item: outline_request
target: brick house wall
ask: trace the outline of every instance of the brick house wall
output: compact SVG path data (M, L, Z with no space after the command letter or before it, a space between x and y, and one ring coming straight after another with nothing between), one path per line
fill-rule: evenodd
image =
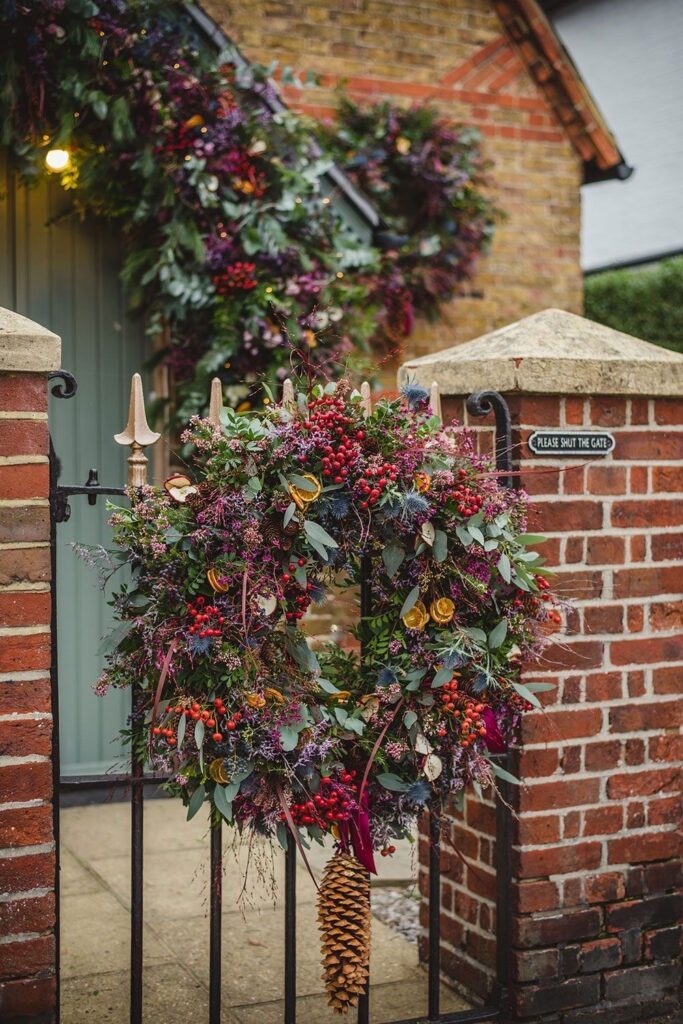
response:
M0 1019L8 1024L15 1019L47 1020L55 1002L55 944L54 940L56 855L53 832L52 779L51 648L50 644L51 576L47 402L47 371L59 368L60 339L24 318L0 308Z
M510 962L510 1019L559 1024L641 1021L679 1007L682 902L681 841L683 757L681 687L683 669L683 358L556 311L548 311L495 336L410 366L411 375L441 379L447 394L456 380L466 389L497 385L506 393L512 414L520 483L533 497L534 511L528 528L549 537L543 552L557 570L556 589L569 600L562 631L539 664L525 667L525 678L554 683L554 690L539 694L545 708L525 718L510 766L523 785L506 787L512 811ZM444 973L459 986L485 1000L496 988L496 898L494 793L481 802L468 797L463 816L452 816L443 852L442 950ZM536 428L609 430L615 437L615 450L608 458L563 460L533 457L527 446L529 434ZM462 397L444 399L444 416L467 420ZM426 841L421 839L421 890L426 893ZM600 382L619 394L598 394ZM571 363L572 348L582 354ZM498 351L498 369L490 353Z
M581 313L583 300L580 261L580 189L584 161L541 87L535 82L517 46L512 44L494 7L513 8L483 0L426 0L417 5L409 0L335 0L329 3L299 3L291 0L210 0L203 6L250 59L266 64L274 60L299 72L314 71L323 78L320 90L283 89L283 96L293 108L320 119L333 116L335 88L343 82L354 101L390 100L401 105L431 102L451 121L477 127L482 134L484 153L492 162L492 196L507 217L498 224L491 252L481 260L479 272L466 293L445 308L443 320L435 325L421 324L406 342L406 358L468 339L550 305ZM564 120L574 115L570 105Z

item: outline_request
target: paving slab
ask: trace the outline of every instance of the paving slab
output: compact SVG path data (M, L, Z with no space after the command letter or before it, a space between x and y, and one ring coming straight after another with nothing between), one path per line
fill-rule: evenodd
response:
M262 908L244 916L238 913L223 915L223 989L226 1005L248 1004L280 999L284 985L284 914L281 908L274 910ZM403 980L409 976L421 981L422 972L418 968L416 947L379 921L372 920L371 982L378 983ZM149 927L160 936L179 959L208 984L209 927L207 917L186 919L175 928L164 928L156 922ZM322 992L319 939L315 905L308 903L297 905L297 991L301 996Z
M131 809L129 800L85 806L70 807L62 810L60 820L60 838L63 845L83 861L105 856L129 856L131 845ZM143 846L145 853L162 851L196 849L208 845L209 828L206 815L198 814L188 822L180 799L160 798L144 802Z
M143 979L143 1019L146 1024L203 1024L208 1018L208 993L205 987L177 964L149 967L145 969ZM61 985L61 1024L129 1024L129 994L130 976L128 970L68 979ZM221 1016L222 1024L240 1024L226 1009Z
M145 854L143 881L145 917L150 920L169 920L199 916L209 911L209 851L207 846L197 849ZM228 849L224 852L223 894L223 913L230 913L239 909L245 912L263 906L277 907L283 899L284 871L284 854L266 844L260 844L250 851L244 845L235 851ZM97 857L90 862L91 869L126 906L130 906L130 857ZM310 902L316 899L315 885L300 864L297 869L298 897L301 902Z
M130 914L111 893L103 892L66 896L61 899L61 975L63 979L108 972L126 968L130 961ZM164 941L146 926L143 937L145 963L174 962L176 958Z
M73 895L82 895L105 890L102 880L88 869L67 849L62 845L60 849L60 888L62 897Z
M424 971L421 978L412 977L403 981L371 986L370 997L370 1024L380 1024L385 1021L410 1019L426 1014L427 998ZM327 1006L324 995L312 995L297 999L297 1018L307 1024L337 1024L346 1021L352 1024L355 1020L355 1010L346 1017L341 1017ZM282 1000L250 1006L235 1006L230 1011L241 1024L282 1024L284 1017L284 1004ZM441 986L441 1013L454 1012L469 1008L470 1004L445 986Z

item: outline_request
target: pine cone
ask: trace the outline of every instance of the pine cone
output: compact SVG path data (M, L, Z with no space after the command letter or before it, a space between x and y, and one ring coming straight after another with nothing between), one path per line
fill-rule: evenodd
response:
M325 868L318 898L318 919L321 936L323 976L329 1005L342 1014L357 1004L368 983L371 923L369 874L355 857L339 853L330 859Z

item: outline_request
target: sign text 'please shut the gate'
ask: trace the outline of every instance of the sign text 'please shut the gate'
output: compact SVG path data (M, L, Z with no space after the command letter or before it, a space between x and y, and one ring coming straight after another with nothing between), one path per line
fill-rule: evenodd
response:
M558 455L563 457L590 456L605 456L613 451L615 444L614 436L608 432L596 431L546 430L532 433L528 441L528 447L537 456L551 456Z

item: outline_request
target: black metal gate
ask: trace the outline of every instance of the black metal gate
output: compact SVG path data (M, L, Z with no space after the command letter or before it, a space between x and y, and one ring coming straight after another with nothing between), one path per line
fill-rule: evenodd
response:
M132 747L131 772L91 776L60 776L58 702L56 532L58 524L70 516L69 498L84 495L90 505L95 505L99 496L124 495L125 489L101 486L96 469L90 469L85 485L60 485L59 480L59 461L50 442L50 484L52 579L52 641L51 674L53 725L54 830L57 858L55 884L56 922L57 1021L59 1017L60 942L59 935L59 797L68 791L88 789L111 790L125 786L130 792L131 816L131 929L130 952L130 1024L143 1024L143 858L144 786L158 786L167 780L164 776L144 774L144 763ZM497 973L496 1004L450 1013L440 1013L440 882L441 806L432 806L429 811L428 916L428 968L427 1005L425 1014L408 1020L385 1022L389 1024L467 1024L500 1020L506 1010L508 979L508 951L510 947L510 819L506 801L497 800L495 859L497 886L496 911ZM209 1024L221 1024L222 828L220 822L212 827L210 840L209 985ZM284 1024L296 1024L296 845L289 834L285 856L284 909ZM505 399L493 390L472 393L465 403L470 416L495 415L495 460L502 484L513 487L510 413ZM47 376L62 382L52 385L52 395L63 400L74 397L78 389L75 377L63 369ZM370 575L366 568L361 577L361 617L370 613ZM369 984L357 1007L357 1024L369 1024L370 1012ZM141 714L141 690L132 687L132 721Z

